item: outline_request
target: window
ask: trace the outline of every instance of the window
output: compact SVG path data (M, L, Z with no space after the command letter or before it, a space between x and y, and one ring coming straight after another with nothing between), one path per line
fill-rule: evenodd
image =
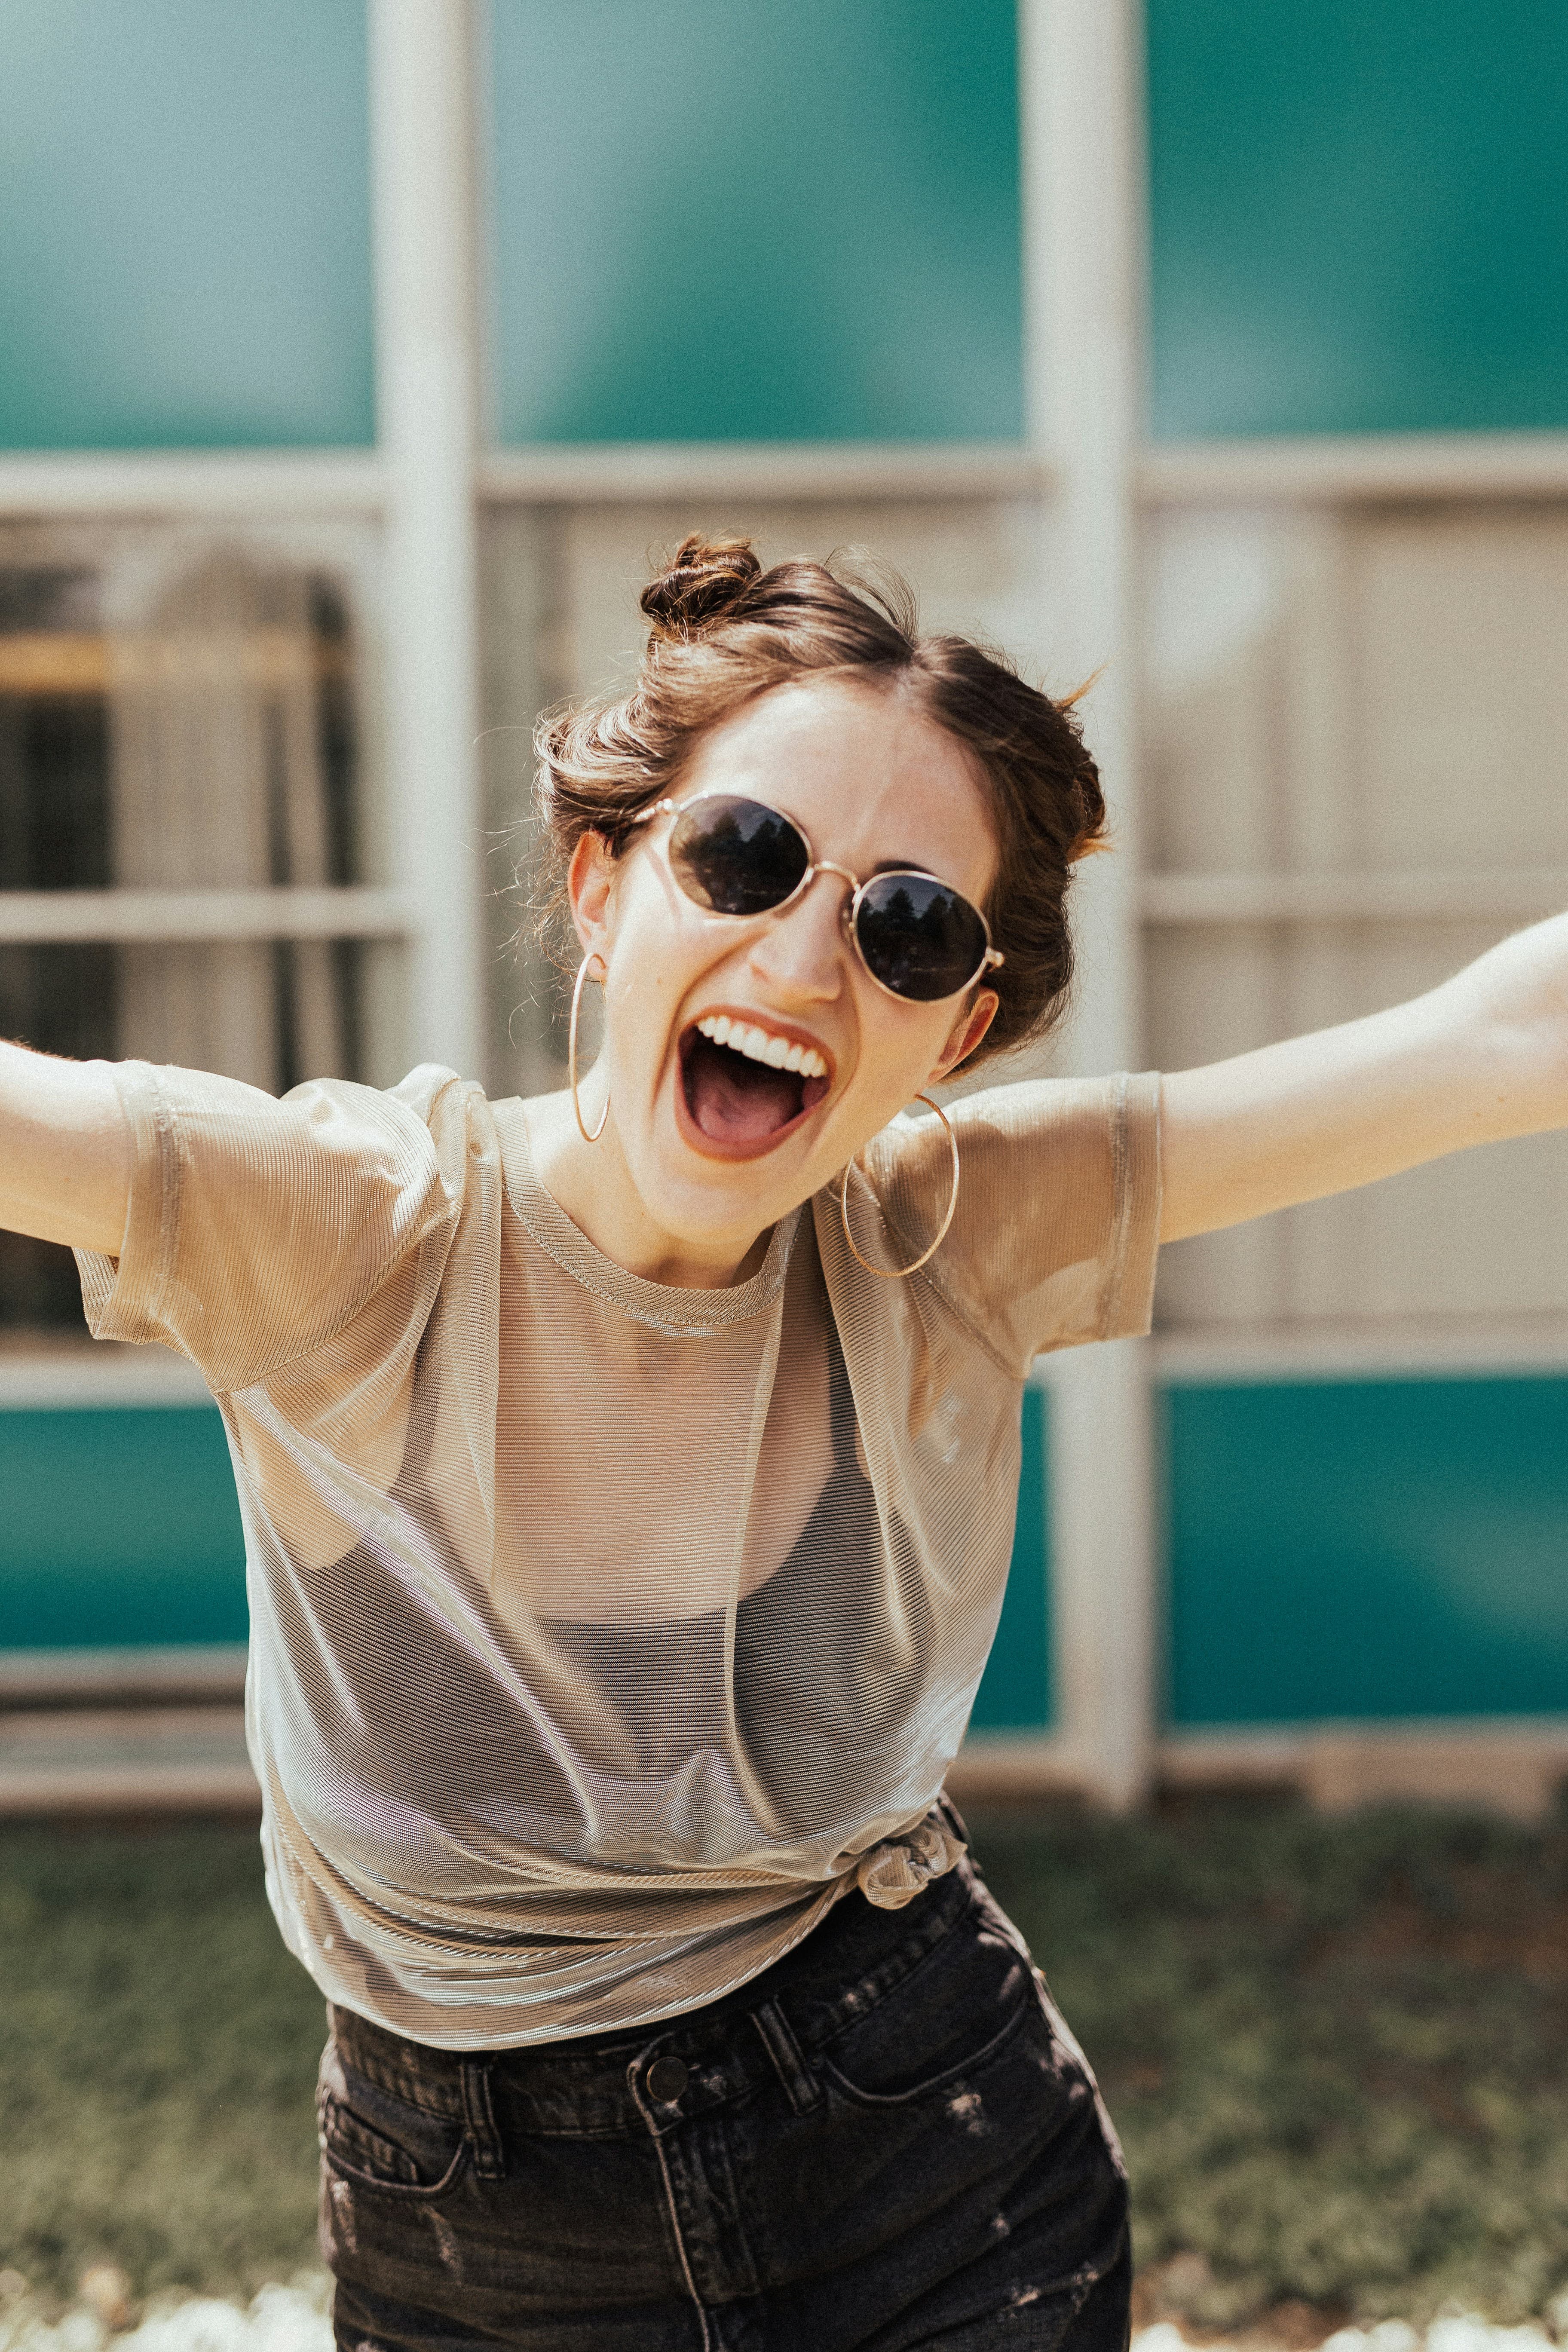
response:
M361 1075L366 1057L362 891L367 865L355 555L212 533L61 528L0 535L0 1033L53 1053L137 1058L211 1068L277 1093L310 1076ZM0 1328L79 1327L80 1310L69 1253L20 1237L0 1237Z
M1568 508L1431 501L1420 507L1175 510L1151 526L1146 719L1150 938L1146 1033L1151 1064L1178 1069L1371 1012L1421 993L1528 919L1554 911L1568 897L1568 801L1561 779L1568 674ZM1159 1300L1167 1325L1429 1324L1433 1318L1534 1318L1568 1312L1568 1276L1540 1236L1560 1230L1568 1204L1568 1172L1559 1139L1549 1136L1462 1154L1376 1186L1178 1246L1165 1255Z

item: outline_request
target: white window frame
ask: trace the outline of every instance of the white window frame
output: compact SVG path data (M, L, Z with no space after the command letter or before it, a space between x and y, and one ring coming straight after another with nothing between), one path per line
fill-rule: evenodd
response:
M1145 446L1145 176L1139 0L1020 0L1026 435L1018 447L679 445L485 449L479 427L485 341L478 290L479 0L370 0L378 446L371 451L0 455L0 518L373 518L382 525L384 594L376 661L392 866L387 885L341 889L0 895L0 940L395 938L407 956L408 1054L479 1073L484 1066L477 528L481 505L724 499L1050 496L1075 642L1051 648L1053 666L1112 664L1094 698L1092 725L1112 807L1120 854L1088 868L1079 897L1084 994L1071 1054L1082 1072L1140 1066L1142 946L1153 927L1309 920L1428 919L1456 907L1458 886L1445 876L1145 876L1139 866L1137 581L1141 515L1169 504L1363 501L1568 493L1568 435L1384 437ZM1040 1369L1052 1394L1050 1505L1059 1728L1042 1738L988 1748L1001 1777L1082 1787L1114 1805L1133 1803L1169 1760L1157 1735L1157 1580L1150 1388L1162 1365L1178 1379L1194 1360L1176 1340L1080 1350ZM1462 911L1521 919L1568 900L1568 875L1466 877ZM78 1390L58 1364L39 1379L50 1402L132 1391L139 1378L127 1364L83 1365ZM1247 1377L1259 1359L1244 1334L1206 1347L1208 1369ZM1394 1333L1371 1341L1358 1360L1396 1372L1413 1353ZM5 1401L22 1402L27 1376L13 1367ZM1484 1334L1465 1360L1489 1360Z

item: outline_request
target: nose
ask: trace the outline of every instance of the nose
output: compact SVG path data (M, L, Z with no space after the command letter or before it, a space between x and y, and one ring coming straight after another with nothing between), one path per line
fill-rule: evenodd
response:
M788 908L770 919L759 929L751 947L750 961L760 980L801 1002L829 1002L839 994L843 982L843 959L846 944L843 917L854 879L837 867L824 862L814 868L806 887Z

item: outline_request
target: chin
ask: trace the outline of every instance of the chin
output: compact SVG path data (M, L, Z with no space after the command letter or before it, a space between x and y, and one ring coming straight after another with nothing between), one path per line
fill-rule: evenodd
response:
M710 1262L730 1255L738 1265L765 1230L790 1213L815 1189L805 1155L797 1149L742 1157L693 1147L671 1107L661 1103L639 1149L627 1152L633 1181L647 1213L671 1241Z
M795 1154L783 1160L773 1154L739 1157L695 1150L679 1131L657 1152L657 1168L652 1170L659 1222L680 1239L710 1247L721 1240L732 1240L742 1253L764 1228L784 1215L812 1189Z

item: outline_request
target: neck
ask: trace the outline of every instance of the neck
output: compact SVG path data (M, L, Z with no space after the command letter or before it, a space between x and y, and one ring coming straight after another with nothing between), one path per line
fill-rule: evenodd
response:
M669 1234L650 1213L634 1183L611 1118L597 1144L586 1145L578 1130L568 1093L531 1099L527 1107L530 1140L537 1174L560 1208L584 1236L613 1263L643 1279L670 1287L700 1289L729 1287L754 1276L765 1258L772 1228L748 1236L725 1232L700 1243ZM584 1102L590 1126L599 1113Z

